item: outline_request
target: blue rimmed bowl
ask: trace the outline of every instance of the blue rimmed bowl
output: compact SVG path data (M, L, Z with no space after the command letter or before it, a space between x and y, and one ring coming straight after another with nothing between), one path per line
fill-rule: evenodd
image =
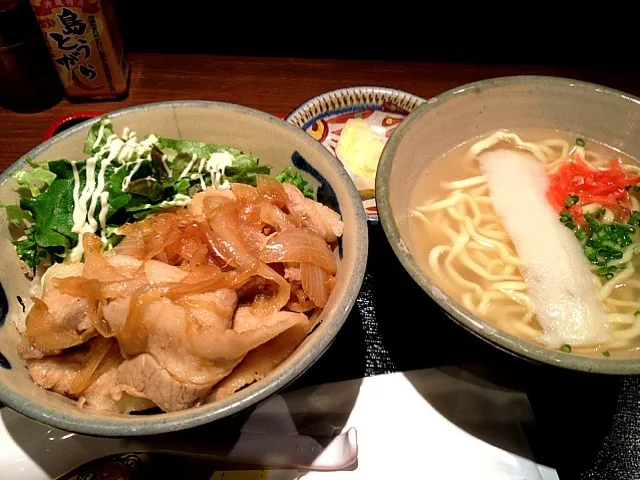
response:
M372 86L354 86L330 91L311 98L300 105L286 117L286 121L302 129L324 146L335 156L339 137L347 121L353 118L361 118L382 135L389 138L396 127L412 112L425 102L425 99L411 93L391 88ZM347 168L348 173L354 181L363 202L368 221L377 224L378 215L375 197L375 189L370 187Z
M320 318L320 325L287 360L262 380L221 401L182 411L148 415L127 415L79 409L74 401L43 389L33 383L17 350L20 339L15 324L27 316L17 298L28 299L30 283L23 273L11 242L4 210L0 212L3 227L0 232L0 251L3 261L0 267L0 402L37 421L69 431L102 436L134 436L176 431L200 425L234 414L271 396L293 381L314 363L329 346L344 322L355 301L362 282L366 264L368 240L365 215L360 198L353 183L343 167L325 148L301 130L273 116L238 105L202 101L158 102L109 112L116 132L127 126L141 135L152 133L169 137L225 144L260 156L261 162L272 165L275 173L291 165L300 170L318 193L317 198L340 212L344 221L345 229L337 258L338 268L335 288ZM28 168L26 159L43 160L65 159L80 160L86 157L81 151L89 126L96 120L89 120L57 135L26 154L0 176L0 203L17 203L16 185L9 175L14 171Z

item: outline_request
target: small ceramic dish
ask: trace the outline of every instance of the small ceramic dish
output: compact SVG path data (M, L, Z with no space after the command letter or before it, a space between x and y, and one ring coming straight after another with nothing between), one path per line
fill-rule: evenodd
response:
M367 236L366 221L360 198L342 165L322 147L305 133L280 119L262 112L237 105L200 101L174 101L135 106L108 113L116 131L130 126L142 136L150 133L176 138L218 143L235 147L254 154L278 171L290 166L299 170L317 193L317 198L341 213L345 228L336 256L338 267L335 287L320 317L320 324L287 360L261 380L220 401L181 411L144 415L126 415L79 408L75 401L39 387L33 382L17 349L20 339L15 323L25 317L28 311L21 302L29 298L30 282L24 275L13 246L4 209L0 210L0 252L3 260L0 266L0 402L33 420L65 430L99 436L133 436L172 432L200 425L234 414L272 395L293 381L315 362L329 346L346 319L356 299L364 276L367 254ZM0 175L0 201L7 204L17 204L16 182L10 176L13 172L29 168L26 160L47 161L63 158L71 160L83 160L83 145L89 128L95 120L90 119L57 134L26 154Z
M387 138L404 118L426 101L419 96L396 89L371 86L354 86L330 91L317 96L303 103L290 113L285 120L301 128L327 148L336 157L336 149L340 136L348 120L355 118L364 119L374 131ZM372 189L373 179L368 181L356 175L346 166L360 194L369 222L377 223L378 217L375 196L375 188Z

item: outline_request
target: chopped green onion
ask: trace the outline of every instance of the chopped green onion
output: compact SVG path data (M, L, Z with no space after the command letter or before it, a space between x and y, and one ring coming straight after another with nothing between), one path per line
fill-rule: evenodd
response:
M611 266L605 266L601 267L597 270L597 274L604 277L609 280L613 278L614 277L616 272L620 270L620 267L613 265Z
M595 217L597 219L601 219L605 214L606 212L607 211L603 208L596 210Z
M561 351L568 353L571 353L572 349L570 345L569 344L565 344L561 347Z
M568 198L565 202L565 206L568 207L569 207L575 204L579 201L579 197L575 195L572 195L568 197Z
M584 147L586 143L585 140L579 137L576 140L575 144L581 147Z
M630 217L627 223L628 224L634 226L640 226L640 211L632 211L630 215Z
M608 357L612 356L611 355L609 351L604 351L602 352L603 356Z
M589 228L589 235L583 247L585 255L591 263L600 267L605 267L598 270L598 274L606 277L610 279L617 270L617 267L607 267L611 260L618 260L624 257L624 253L623 249L633 243L631 236L636 233L636 228L631 225L620 223L604 224L597 221L589 214L585 214L585 219Z
M596 270L596 274L609 280L614 278L615 274L624 268L624 266L610 265L613 261L624 259L625 248L635 243L632 237L640 226L640 210L631 212L628 223L615 222L611 223L601 223L595 219L605 215L605 209L601 208L595 214L585 213L584 218L586 225L577 225L573 218L572 214L565 210L559 212L560 222L573 231L577 240L581 242L584 253L590 263L600 268ZM578 200L576 196L571 196L566 201L567 206ZM633 245L633 255L640 254L640 245Z

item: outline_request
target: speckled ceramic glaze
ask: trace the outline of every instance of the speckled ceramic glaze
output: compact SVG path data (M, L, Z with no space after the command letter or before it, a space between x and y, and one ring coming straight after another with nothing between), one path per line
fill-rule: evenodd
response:
M593 84L555 77L519 76L487 80L462 86L433 98L410 115L395 131L383 151L377 172L376 195L381 223L395 253L414 280L455 320L482 338L499 347L529 359L576 370L613 374L640 374L640 358L610 359L603 357L588 357L551 350L496 329L447 296L417 264L412 255L408 221L410 196L421 174L437 159L455 147L472 138L500 128L552 128L579 134L619 149L636 158L640 158L640 100L630 95Z
M368 238L363 207L355 187L341 164L323 147L301 130L275 117L244 107L221 103L199 102L163 102L119 110L109 114L116 132L127 126L141 135L152 133L169 137L217 143L235 147L260 156L261 162L273 166L276 173L288 166L296 167L317 191L317 198L340 212L346 226L337 258L339 263L336 286L321 317L322 323L305 341L292 356L264 379L219 402L183 411L156 415L126 415L103 413L77 408L71 400L44 390L34 384L16 350L20 338L13 322L25 314L16 297L28 298L29 282L21 273L18 259L11 243L4 210L0 213L2 228L0 232L0 281L4 290L0 296L3 324L0 328L0 401L32 419L66 430L104 436L130 436L175 431L199 425L233 414L270 396L294 380L316 361L328 347L343 324L356 299L363 278L366 262ZM92 119L58 135L31 151L0 176L0 202L17 203L16 183L8 176L13 170L26 168L26 157L38 160L70 159L77 160L87 157L82 152L84 140Z
M317 96L305 102L295 109L286 117L286 121L301 128L327 148L332 154L336 156L336 149L341 132L349 119L356 118L364 119L369 125L384 133L388 139L396 127L414 110L427 100L410 93L395 89L370 86L357 86L330 91ZM377 224L378 218L375 198L364 198L363 203L368 221ZM359 187L357 177L353 177Z

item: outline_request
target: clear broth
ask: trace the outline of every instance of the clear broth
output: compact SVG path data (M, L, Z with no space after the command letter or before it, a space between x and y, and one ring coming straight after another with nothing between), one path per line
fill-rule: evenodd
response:
M462 180L482 175L477 161L463 162L463 158L470 146L494 132L490 132L485 135L474 138L450 151L432 163L421 175L410 197L409 212L422 205L443 199L451 192L442 187L442 183ZM430 251L438 245L451 245L451 241L442 228L427 228L424 222L411 213L409 215L410 249L419 266L430 275L439 286L450 296L464 306L463 295L467 290L463 289L449 277L438 275L431 267L428 260ZM619 159L626 164L639 164L634 158L599 142L574 134L551 129L546 130L534 129L510 130L526 142L538 142L550 138L566 140L572 146L578 137L586 141L586 148L608 159ZM489 306L483 319L494 326L514 335L537 343L534 337L524 334L513 326L522 316L518 309L514 300L512 305L502 302L489 302ZM617 286L611 297L622 300L633 300L640 299L640 255L635 255L636 272L630 280ZM453 264L465 279L476 284L485 289L492 283L463 265L456 259ZM640 338L636 338L630 346L610 352L612 357L640 357ZM574 353L601 355L606 348L595 346L574 349ZM515 148L509 144L503 142L491 148ZM542 330L534 316L530 326ZM510 240L507 247L512 253L517 253L513 244ZM496 222L501 223L489 205L485 207L496 217ZM498 254L492 254L498 260Z

